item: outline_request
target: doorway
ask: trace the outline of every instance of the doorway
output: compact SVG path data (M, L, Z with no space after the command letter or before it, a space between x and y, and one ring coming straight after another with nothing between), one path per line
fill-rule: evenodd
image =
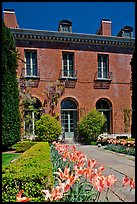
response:
M77 105L75 101L71 99L66 99L61 102L61 122L63 129L64 127L65 138L75 138L77 133L77 120L78 122L77 113Z
M112 113L111 114L112 110L112 106L110 102L105 99L101 99L97 101L96 105L96 109L100 112L105 116L107 122L106 123L106 131L107 133L111 133L112 131L111 123L112 121L112 115L111 117Z

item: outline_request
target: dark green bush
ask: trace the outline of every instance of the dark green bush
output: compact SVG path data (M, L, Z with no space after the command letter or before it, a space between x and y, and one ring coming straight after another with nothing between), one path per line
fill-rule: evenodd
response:
M128 137L126 136L116 136L116 139L128 139Z
M30 141L22 141L18 142L12 146L12 147L16 149L16 152L24 152L37 143L38 142Z
M25 152L18 157L14 162L2 168L2 201L5 202L15 202L16 200L16 196L19 191L19 190L23 189L25 194L28 195L29 198L33 198L33 202L42 202L44 197L43 196L43 192L42 194L41 190L47 189L51 190L53 186L52 167L52 165L50 157L50 147L48 143L44 142L39 142L33 146Z
M104 116L98 111L95 109L94 109L88 113L80 122L79 120L78 127L80 139L82 137L84 142L89 143L89 144L94 141L97 141L98 135L104 132L105 132L105 126L106 120Z
M113 151L119 153L130 155L135 156L135 147L129 147L120 145L110 144L108 145L103 149Z
M39 141L43 141L51 143L51 142L56 141L57 141L61 133L61 125L55 118L50 116L51 115L42 115L40 119L36 121L35 126L35 134L38 136L39 140Z
M9 28L5 27L5 25L3 21L2 22L2 149L5 150L20 140L20 122L19 101L19 96L18 98L19 92L18 87L18 83L16 75L16 71L18 67L17 61L18 61L16 49L13 36Z

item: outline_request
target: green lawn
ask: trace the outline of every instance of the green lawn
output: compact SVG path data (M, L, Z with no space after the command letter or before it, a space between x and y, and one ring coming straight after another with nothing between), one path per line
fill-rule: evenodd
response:
M19 157L20 154L10 153L3 153L2 156L2 164L3 166L9 164L11 160L15 159L15 158Z

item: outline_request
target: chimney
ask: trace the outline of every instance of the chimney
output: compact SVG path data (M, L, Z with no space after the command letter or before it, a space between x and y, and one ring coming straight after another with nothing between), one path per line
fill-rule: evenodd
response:
M72 22L69 20L60 20L58 24L58 31L61 32L72 32Z
M129 26L124 26L120 31L117 36L119 37L132 38L133 38L133 27Z
M96 34L99 35L107 36L111 36L111 21L107 19L102 19L100 24L99 31L98 29Z
M4 9L3 14L4 12L4 22L6 27L11 28L19 28L17 21L15 12L13 11L15 10L9 9Z

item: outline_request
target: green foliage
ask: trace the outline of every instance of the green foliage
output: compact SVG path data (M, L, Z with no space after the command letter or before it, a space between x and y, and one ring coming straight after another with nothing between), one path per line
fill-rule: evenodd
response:
M51 189L53 185L52 169L52 165L50 157L50 147L48 143L43 142L39 142L33 146L18 157L17 160L7 166L3 167L2 170L2 201L5 202L15 202L16 200L16 196L19 191L19 190L23 189L25 193L28 197L33 198L32 202L39 202L43 201L44 198L42 193L41 190L46 189Z
M125 133L129 132L130 125L131 111L129 108L125 108L124 110L123 108L124 116L124 131Z
M89 144L93 141L97 141L97 139L98 135L104 132L105 130L106 119L105 118L100 112L95 109L94 109L88 113L80 122L79 120L78 127L80 137L82 137L84 142L89 143Z
M58 140L59 136L61 133L61 125L58 120L53 117L49 115L44 114L46 115L42 115L40 119L36 121L35 126L35 133L38 137L40 141L43 141L51 143L51 142L56 141Z
M16 71L18 66L17 61L17 54L15 46L13 37L10 31L10 29L6 28L4 23L2 20L2 148L5 149L11 146L20 140L20 122L19 103L19 99L18 95L19 95L18 87L18 83L16 75Z
M91 144L92 145L97 145L97 142L96 141L92 141Z
M128 139L128 137L126 136L116 136L116 139Z
M37 143L38 142L30 141L22 141L18 142L11 147L14 147L16 150L16 152L24 152Z
M20 154L10 153L3 153L2 156L2 166L9 164L13 159L17 158Z
M126 141L135 141L135 138L127 138Z
M135 147L129 147L120 145L110 144L108 145L103 149L109 150L120 153L130 155L135 156Z

